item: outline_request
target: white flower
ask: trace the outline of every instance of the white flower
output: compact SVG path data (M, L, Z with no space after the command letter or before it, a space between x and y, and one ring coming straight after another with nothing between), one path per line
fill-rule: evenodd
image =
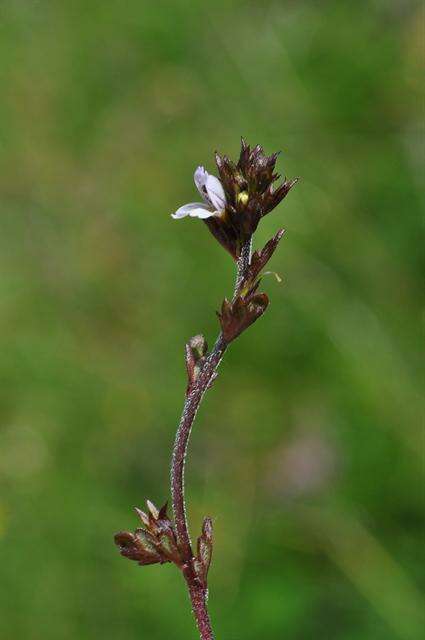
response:
M194 182L203 200L201 203L189 203L179 208L172 216L176 220L187 216L205 219L214 216L220 216L224 211L226 204L226 197L221 183L215 176L208 174L204 167L200 166L196 170L194 174Z

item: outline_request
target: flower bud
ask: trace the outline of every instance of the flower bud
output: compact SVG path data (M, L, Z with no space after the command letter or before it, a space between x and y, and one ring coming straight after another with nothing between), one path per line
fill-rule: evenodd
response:
M119 548L121 555L137 562L141 565L172 562L181 567L183 563L178 546L174 525L167 515L167 503L159 511L152 502L147 500L148 514L137 508L134 508L145 528L137 528L134 533L123 531L116 534L114 538L116 544Z
M203 335L199 334L191 338L186 345L185 349L186 355L186 366L188 378L188 382L187 393L188 393L198 378L204 364L208 348L207 343Z

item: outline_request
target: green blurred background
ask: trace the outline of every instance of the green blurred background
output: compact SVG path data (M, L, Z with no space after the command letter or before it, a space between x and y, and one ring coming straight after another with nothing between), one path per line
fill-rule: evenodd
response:
M233 344L198 417L191 444L187 482L192 533L197 535L203 515L214 517L217 544L210 579L210 609L219 640L413 640L421 638L424 553L423 462L421 447L420 329L422 247L419 242L422 176L419 169L424 146L421 81L424 41L424 13L420 3L397 0L250 2L63 0L55 1L5 0L0 5L0 307L0 556L0 639L36 640L196 638L182 578L171 565L142 568L119 557L112 538L116 531L137 526L131 506L168 499L169 457L185 389L183 345L191 335L203 331L212 343L218 328L215 311L232 289L234 264L199 220L172 221L170 214L179 205L197 198L191 175L199 163L213 171L213 150L238 155L240 134L269 151L283 149L278 166L284 174L303 178L280 207L264 220L255 240L258 247L283 225L288 231L270 265L284 280L281 286L271 277L263 285L273 301L265 317Z

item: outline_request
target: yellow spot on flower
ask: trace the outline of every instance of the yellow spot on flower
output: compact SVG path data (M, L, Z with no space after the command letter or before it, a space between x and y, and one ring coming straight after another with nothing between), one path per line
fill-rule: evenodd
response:
M238 194L237 199L238 203L240 203L244 206L246 205L249 199L249 195L247 191L242 191Z

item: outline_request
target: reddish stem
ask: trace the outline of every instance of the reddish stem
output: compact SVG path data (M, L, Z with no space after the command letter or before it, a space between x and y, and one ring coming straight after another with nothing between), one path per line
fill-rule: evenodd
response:
M184 470L186 454L191 431L199 406L215 375L222 358L228 346L221 332L212 350L208 356L196 382L186 398L180 423L177 432L173 452L171 470L171 482L172 502L178 542L186 564L183 573L187 583L193 611L200 635L201 640L213 640L214 637L207 608L207 589L200 582L195 571L193 554L187 521L185 502L184 483ZM250 262L252 244L251 239L242 247L241 255L237 263L237 273L234 296L236 297Z

